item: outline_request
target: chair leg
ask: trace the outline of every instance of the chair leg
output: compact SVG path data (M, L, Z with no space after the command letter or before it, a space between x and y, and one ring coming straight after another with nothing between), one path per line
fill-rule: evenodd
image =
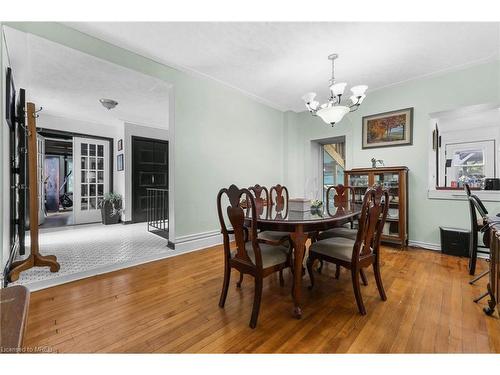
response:
M366 315L366 310L363 301L360 288L360 280L359 269L353 268L351 270L351 274L354 293L358 309L361 315Z
M484 293L473 300L476 304L477 303L481 300L489 295L489 292L488 291Z
M236 284L237 289L238 288L241 288L242 283L243 279L243 274L241 271L240 274L239 280Z
M364 269L360 269L360 274L363 285L366 286L368 285L368 281L366 275L364 271Z
M470 253L469 264L468 263L469 269L469 275L473 276L475 273L477 258L477 245L473 244L472 243L472 248Z
M255 277L255 282L254 299L252 313L251 317L250 324L249 324L252 329L256 327L257 322L260 309L261 298L262 294L263 281L261 276L257 275Z
M224 269L224 275L223 286L219 302L219 307L223 308L225 304L226 299L229 287L231 273L231 269L229 263L228 264L227 260Z
M309 258L308 256L306 264L308 273L310 278L310 283L311 283L309 287L310 291L314 286L314 279L313 268L314 258L313 260L310 256Z
M481 279L483 277L489 274L489 272L491 271L487 270L485 271L476 277L469 281L469 284L472 285L477 281Z
M323 267L324 263L323 260L319 260L319 267L317 268L317 272L321 274Z
M383 286L382 277L381 279L380 265L378 259L373 263L374 274L376 282L377 287L381 298L384 301L388 300L387 299L386 294Z
M335 275L335 279L337 279L337 281L340 277L341 266L337 264L336 267Z
M280 287L284 287L284 280L283 273L283 269L280 269L279 274L279 281Z

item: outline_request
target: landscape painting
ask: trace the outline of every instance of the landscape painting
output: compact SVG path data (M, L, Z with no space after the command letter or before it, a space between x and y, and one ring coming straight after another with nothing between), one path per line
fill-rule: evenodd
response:
M405 109L367 116L363 117L363 132L362 149L394 146L411 145L412 141L413 113L413 107Z

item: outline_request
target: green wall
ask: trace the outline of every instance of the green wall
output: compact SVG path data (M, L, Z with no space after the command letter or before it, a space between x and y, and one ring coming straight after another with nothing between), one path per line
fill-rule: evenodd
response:
M430 124L429 114L475 104L492 103L500 103L500 61L491 62L405 83L367 93L367 97L358 111L349 114L339 123L332 127L306 112L296 114L286 113L288 118L286 136L287 150L295 149L297 153L289 152L284 164L285 170L285 181L291 188L293 195L303 194L303 183L313 167L311 159L311 141L346 134L348 168L371 167L371 157L384 160L386 166L397 165L405 165L409 167L409 240L435 244L439 243L439 225L468 228L468 213L466 203L462 201L428 199L428 163ZM400 109L414 106L413 146L361 150L362 133L362 116ZM492 212L500 212L500 203L488 202L486 207Z

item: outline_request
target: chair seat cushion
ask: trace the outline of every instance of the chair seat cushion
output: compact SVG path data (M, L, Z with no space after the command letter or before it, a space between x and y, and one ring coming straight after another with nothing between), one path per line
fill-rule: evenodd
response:
M259 243L262 258L263 268L268 268L279 264L286 263L288 255L288 250L286 247L266 244L264 243ZM254 251L253 250L252 241L245 242L245 248L248 255L254 264L256 264ZM236 249L231 252L231 256L234 257L236 253Z
M351 239L343 237L333 237L329 238L315 242L309 247L309 252L313 252L324 255L334 258L350 262L352 257L353 248L355 241Z
M318 236L318 240L321 240L334 237L343 237L355 240L357 235L358 230L345 227L338 227L320 233Z
M277 242L287 240L290 234L289 232L269 231L263 231L258 234L258 238L262 240L270 241L274 241Z

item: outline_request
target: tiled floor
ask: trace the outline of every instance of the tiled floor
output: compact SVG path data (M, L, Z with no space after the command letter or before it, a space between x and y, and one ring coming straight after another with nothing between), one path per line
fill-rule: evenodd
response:
M44 221L40 227L41 229L58 227L62 227L68 225L73 225L73 211L62 211L60 212L50 213L46 216Z
M40 230L40 254L45 255L55 255L61 267L58 273L51 273L47 267L36 267L21 273L19 280L9 285L25 285L31 290L36 290L63 283L158 259L173 255L173 251L167 247L167 240L147 231L145 223L141 223L125 225L120 224L107 226L100 224L95 224L43 229ZM25 242L29 245L29 237Z

